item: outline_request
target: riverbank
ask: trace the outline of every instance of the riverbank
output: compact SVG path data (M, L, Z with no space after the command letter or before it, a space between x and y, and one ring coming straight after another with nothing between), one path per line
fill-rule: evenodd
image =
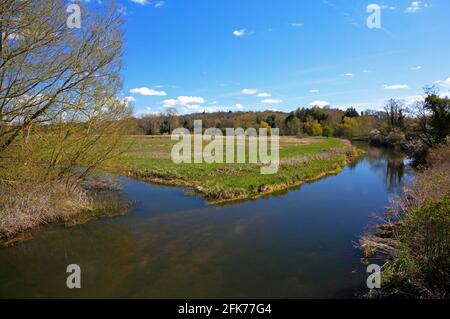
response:
M157 184L191 187L198 194L202 196L211 204L256 198L314 181L328 175L337 174L350 162L356 159L363 152L353 146L347 141L334 138L307 138L281 137L280 142L280 170L274 175L261 175L260 170L261 164L174 164L169 156L174 143L167 137L132 137L132 147L125 153L104 165L104 169L114 173ZM0 202L0 245L13 245L30 237L30 230L52 223L59 223L69 226L85 223L93 219L124 214L128 211L129 206L120 195L120 191L109 181L91 177L81 184L67 184L60 181L7 183L1 183L2 196Z
M209 202L214 204L246 199L253 199L319 179L325 176L339 173L346 165L360 156L362 151L351 145L348 141L335 138L308 138L280 137L280 160L278 173L270 175L262 175L260 171L261 165L248 163L236 164L203 163L199 164L174 164L170 157L172 148L175 143L167 136L137 136L132 138L132 147L125 153L113 160L106 163L102 168L116 174L128 176L141 180L158 184L190 187Z
M360 258L352 242L362 234L374 211L381 211L389 204L388 199L398 193L405 183L409 183L416 176L413 170L402 166L401 155L384 149L370 150L367 146L366 154L357 161L346 166L340 173L297 188L258 200L247 200L225 205L209 205L199 196L186 196L184 188L156 185L125 177L118 177L122 194L134 204L130 213L120 217L95 220L76 227L43 227L32 233L33 239L14 247L0 247L0 297L7 298L289 298L356 298L355 294L366 287L366 266L360 263ZM68 264L79 264L82 270L82 289L67 289L65 271Z
M129 210L129 206L125 199L120 195L120 191L114 183L104 178L91 178L83 183L72 185L57 181L41 183L1 184L0 211L0 245L9 246L31 238L30 231L44 225L58 223L69 227L85 223L93 219L124 214Z
M384 222L376 227L374 232L361 237L360 246L366 258L382 253L386 258L386 262L383 266L382 275L382 286L380 290L371 291L368 296L375 298L395 297L444 299L449 297L450 261L450 146L446 145L432 150L427 159L428 166L417 177L412 185L406 188L402 197L398 197L393 200L391 206L386 212Z

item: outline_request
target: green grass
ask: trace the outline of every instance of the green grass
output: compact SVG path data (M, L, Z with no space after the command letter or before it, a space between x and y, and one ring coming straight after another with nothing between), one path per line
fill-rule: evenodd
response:
M170 157L172 146L176 143L166 136L135 136L130 138L131 146L127 152L105 164L104 169L117 173L156 183L192 186L195 190L203 195L211 202L218 202L248 198L254 198L265 194L301 184L327 175L339 172L352 158L358 155L358 151L346 141L333 138L304 138L284 137L280 138L280 166L278 172L272 175L261 175L260 170L260 164L228 164L224 163L178 164L173 163Z

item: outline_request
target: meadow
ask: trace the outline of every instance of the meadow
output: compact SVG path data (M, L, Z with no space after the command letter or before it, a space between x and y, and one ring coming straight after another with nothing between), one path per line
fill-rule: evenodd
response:
M127 151L103 165L103 169L120 175L124 175L153 183L171 185L188 186L212 203L216 203L249 198L256 198L262 195L282 190L321 178L323 176L340 172L345 165L358 156L361 152L345 140L334 138L313 137L309 138L285 137L280 137L280 158L279 169L276 174L264 175L260 173L261 164L239 163L187 163L175 164L171 159L171 150L176 141L172 141L169 136L128 136L130 145Z

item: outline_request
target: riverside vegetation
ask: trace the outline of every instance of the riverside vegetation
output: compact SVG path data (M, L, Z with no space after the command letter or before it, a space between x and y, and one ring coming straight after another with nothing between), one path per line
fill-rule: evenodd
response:
M71 225L101 216L126 212L127 208L113 184L96 176L99 168L153 182L189 186L213 203L256 197L307 182L339 171L360 152L348 142L339 138L368 140L373 143L405 150L423 166L421 175L387 213L385 223L378 226L376 231L361 238L361 246L367 256L380 251L388 255L383 274L384 288L376 296L396 295L431 298L448 298L449 266L449 166L450 100L432 88L426 89L424 99L408 109L402 101L388 100L384 111L357 112L352 106L345 111L324 107L300 108L290 113L276 112L226 112L180 115L170 108L166 115L153 115L133 120L129 100L121 98L121 79L123 31L121 15L113 5L99 12L83 7L83 29L72 30L66 27L66 1L5 0L0 2L1 21L0 54L0 241L13 244L17 235L36 227L52 222L62 222ZM280 141L280 169L276 175L261 175L257 164L174 164L170 159L171 140L165 136L180 126L192 130L193 120L203 120L206 127L279 128L282 137Z
M386 259L382 273L382 290L370 292L369 297L449 298L450 278L450 147L449 143L450 121L450 100L446 98L440 98L434 91L428 91L426 99L417 105L418 113L414 120L416 124L411 140L407 145L419 169L420 173L412 185L404 190L404 195L393 200L392 205L386 212L384 222L377 226L375 231L360 238L360 245L366 257L379 253L385 255Z
M38 1L30 0L19 1L7 0L0 3L1 21L0 74L0 239L10 244L15 235L43 224L57 221L72 224L107 213L126 211L120 202L112 199L113 191L111 185L95 182L92 174L101 162L121 152L124 148L123 137L129 126L130 108L119 98L122 45L121 17L113 6L99 13L84 8L83 21L84 27L75 31L66 27L66 2L59 0Z
M136 123L131 120L132 111L127 99L120 98L123 43L122 16L113 4L99 12L83 6L83 28L74 30L67 28L66 2L61 0L38 1L28 0L21 1L7 0L0 3L2 32L0 51L0 240L9 243L15 236L38 226L53 222L61 222L70 225L85 221L106 213L118 213L127 211L120 200L111 200L116 191L109 183L93 181L99 167L157 182L189 185L212 201L218 201L252 197L302 183L340 170L355 153L355 149L346 142L336 139L284 139L281 156L282 171L272 176L260 176L258 166L244 165L212 165L174 166L165 155L171 144L168 139L146 139L138 137L127 137ZM169 133L175 128L172 116ZM130 151L126 152L132 140L136 140Z
M369 296L373 298L398 297L448 298L450 277L450 146L446 145L432 150L427 156L428 166L417 177L412 185L406 188L403 196L393 199L392 205L386 212L383 223L379 224L374 232L364 235L360 240L360 245L366 257L370 257L376 254L383 254L387 260L382 269L382 289L371 291Z
M237 164L219 163L203 163L197 164L189 163L175 164L171 159L171 149L176 142L172 141L169 136L135 136L130 138L133 142L131 147L128 151L105 163L104 169L117 173L156 183L189 186L213 203L249 198L255 198L259 196L281 190L320 178L328 174L338 173L344 166L362 153L347 141L335 138L324 138L316 137L308 138L280 137L280 167L276 174L261 175L260 170L260 164L241 163Z

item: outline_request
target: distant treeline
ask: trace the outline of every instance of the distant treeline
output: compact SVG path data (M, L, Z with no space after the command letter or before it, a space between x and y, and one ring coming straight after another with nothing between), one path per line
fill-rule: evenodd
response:
M280 135L301 136L313 136L340 137L349 139L366 140L376 145L402 149L406 151L419 162L424 160L429 149L448 142L450 133L450 99L440 95L435 87L425 88L424 99L413 104L406 106L402 100L391 99L387 101L382 111L367 110L359 113L355 108L351 107L344 111L340 109L325 107L299 108L289 113L272 111L256 112L230 112L203 113L184 115L177 115L174 109L170 109L167 114L155 115L149 115L134 119L134 134L151 135L169 134L176 128L183 127L193 132L194 120L202 120L203 129L215 127L220 129L225 133L225 128L266 128L270 130L278 127Z
M350 138L365 139L369 137L370 130L382 127L388 116L386 112L380 111L367 111L359 113L354 108L350 108L345 111L339 109L324 107L314 107L312 108L301 108L289 113L272 111L254 112L228 112L202 113L183 115L178 115L171 113L156 115L149 115L135 119L136 126L134 134L153 135L169 134L175 129L181 127L193 131L195 120L202 120L204 129L213 127L221 129L225 133L225 128L279 128L280 135L309 136L342 136Z

